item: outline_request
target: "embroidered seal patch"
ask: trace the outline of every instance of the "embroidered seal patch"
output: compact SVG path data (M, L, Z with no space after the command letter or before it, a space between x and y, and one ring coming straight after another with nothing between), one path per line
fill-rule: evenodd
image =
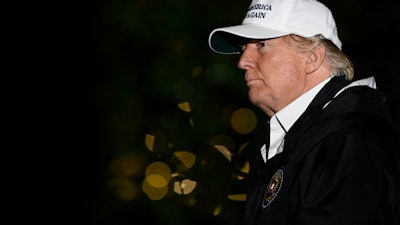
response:
M283 181L283 171L284 170L280 169L276 171L271 178L266 188L262 204L262 207L265 208L274 200L281 188Z

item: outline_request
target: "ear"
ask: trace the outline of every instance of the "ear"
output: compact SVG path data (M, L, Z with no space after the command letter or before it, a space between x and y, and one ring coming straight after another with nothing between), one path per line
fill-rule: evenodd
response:
M325 55L325 47L321 45L319 45L306 54L306 67L305 67L307 75L308 74L312 73L315 71L321 66L323 61L324 61Z

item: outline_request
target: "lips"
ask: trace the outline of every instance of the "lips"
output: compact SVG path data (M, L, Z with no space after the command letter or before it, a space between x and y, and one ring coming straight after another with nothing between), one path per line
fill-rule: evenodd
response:
M249 86L254 83L258 81L255 79L253 80L246 81L247 86Z
M257 81L255 80L259 80L259 79L251 77L250 76L246 74L245 77L245 81L248 86L251 82Z

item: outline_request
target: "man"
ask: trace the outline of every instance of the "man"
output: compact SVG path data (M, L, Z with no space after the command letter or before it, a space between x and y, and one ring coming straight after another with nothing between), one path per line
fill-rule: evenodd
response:
M326 225L375 225L400 224L400 155L399 138L393 127L389 113L384 102L385 96L377 88L373 77L352 81L354 73L352 62L341 50L341 42L338 36L335 21L329 9L324 5L314 0L253 0L241 25L219 28L212 31L209 38L210 47L214 52L224 54L242 54L237 66L245 71L245 81L248 87L249 100L269 116L270 135L269 142L258 149L250 170L254 178L249 188L246 201L245 224L266 224L279 225L283 224Z

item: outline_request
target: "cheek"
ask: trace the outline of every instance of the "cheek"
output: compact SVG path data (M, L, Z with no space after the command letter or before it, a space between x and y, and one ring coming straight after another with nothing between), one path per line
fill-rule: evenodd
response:
M285 87L288 88L293 85L297 83L296 82L298 79L299 75L299 71L296 66L295 66L292 64L285 64L285 66L280 67L277 71L278 74L279 72L279 78L278 76L277 82L281 87ZM291 89L287 89L285 90L289 90Z
M280 73L280 77L274 81L276 85L274 89L274 93L280 97L278 98L283 98L288 100L296 97L302 85L301 86L300 74L296 67L286 66L288 67L281 68Z
M299 64L298 59L290 55L284 54L279 54L275 57L271 57L268 64L264 64L262 68L261 67L261 72L265 82L265 85L269 87L272 95L276 98L283 95L285 96L289 95L297 90L299 86L299 82L301 78L301 72L298 66Z
M290 57L275 56L265 60L269 63L262 64L260 71L267 85L273 87L282 87L290 81L295 78L298 73L297 68L295 60Z

